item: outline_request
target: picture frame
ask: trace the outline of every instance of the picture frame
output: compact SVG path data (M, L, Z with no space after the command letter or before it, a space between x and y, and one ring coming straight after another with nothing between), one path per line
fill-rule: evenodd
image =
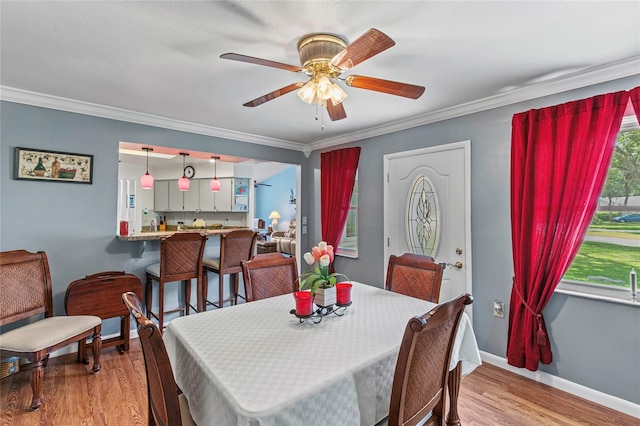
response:
M93 176L93 155L35 149L31 148L15 147L14 175L14 179L19 180L32 180L62 182L71 183L92 184Z

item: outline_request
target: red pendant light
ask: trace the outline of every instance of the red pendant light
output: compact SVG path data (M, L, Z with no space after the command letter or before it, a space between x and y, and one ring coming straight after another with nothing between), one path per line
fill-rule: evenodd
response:
M210 188L212 192L219 192L221 187L221 183L220 182L217 178L217 161L221 159L220 158L219 156L213 156L212 158L214 161L214 177L210 182Z
M185 169L185 157L190 155L187 153L180 153L181 156L183 156L183 175L178 181L178 187L180 191L188 191L189 189L190 184L190 180L186 177L184 169Z
M141 185L143 189L151 189L153 188L154 178L149 174L148 169L148 163L149 151L153 151L153 149L151 148L145 147L141 149L147 151L146 168L146 172L141 178Z

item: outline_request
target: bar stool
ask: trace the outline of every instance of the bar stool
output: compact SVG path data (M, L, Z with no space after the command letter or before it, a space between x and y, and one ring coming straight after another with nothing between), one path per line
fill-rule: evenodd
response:
M197 279L197 287L200 288L202 280L202 263L205 244L207 237L199 233L184 232L186 233L176 233L162 239L161 244L160 262L146 267L146 310L148 318L154 317L158 320L160 329L164 329L164 313L183 312L189 316L191 290L191 279ZM164 311L164 283L182 281L185 292L185 305L169 311ZM158 282L159 296L158 314L152 312L152 292L154 280Z
M220 257L204 259L202 263L203 269L202 284L203 282L202 295L202 299L198 305L205 311L208 304L219 308L223 307L226 300L224 300L224 275L229 274L233 277L234 288L234 292L227 301L237 304L238 290L238 276L242 271L241 261L247 261L252 259L258 235L258 233L248 229L230 231L229 233L221 235L220 244ZM218 304L209 301L207 296L208 290L208 272L213 272L219 274L219 293Z

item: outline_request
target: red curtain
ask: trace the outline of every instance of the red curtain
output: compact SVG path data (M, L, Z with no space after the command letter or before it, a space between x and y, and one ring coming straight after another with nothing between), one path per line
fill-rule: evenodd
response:
M630 91L630 99L634 109L636 117L640 123L640 86L635 88Z
M549 364L553 359L542 312L557 285L575 257L598 204L598 198L605 182L629 93L623 91L514 115L512 122L511 181L511 211L514 275L510 301L507 359L509 364L535 371L540 363Z
M321 197L322 209L321 213L322 239L337 249L348 215L360 154L360 147L354 147L326 152L321 154Z

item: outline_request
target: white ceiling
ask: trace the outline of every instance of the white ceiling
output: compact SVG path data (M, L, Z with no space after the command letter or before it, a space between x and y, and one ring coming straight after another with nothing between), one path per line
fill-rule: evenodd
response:
M640 1L544 1L540 2L432 1L265 1L233 2L211 1L116 2L72 1L19 2L1 1L1 82L3 99L46 106L307 151L517 101L629 75L640 74ZM306 81L304 75L273 68L220 59L221 53L234 52L299 66L296 45L300 37L313 31L341 34L349 43L373 26L394 39L397 45L356 66L351 73L426 86L425 95L415 100L343 86L349 97L344 102L347 118L336 122L315 120L316 108L302 102L293 92L252 109L241 104L296 81Z

